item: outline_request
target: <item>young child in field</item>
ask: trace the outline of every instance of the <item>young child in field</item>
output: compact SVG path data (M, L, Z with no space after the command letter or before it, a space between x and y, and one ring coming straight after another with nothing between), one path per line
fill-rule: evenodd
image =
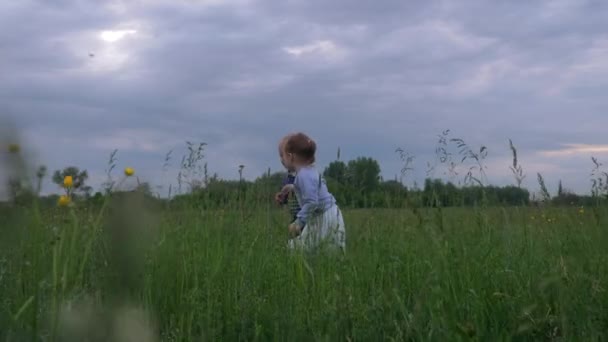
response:
M297 219L297 214L301 209L296 199L291 196L293 193L293 186L295 179L295 170L284 165L287 171L287 174L283 181L280 192L276 194L275 201L280 205L287 205L292 216L292 222ZM281 162L283 159L283 153L285 145L289 136L289 134L281 140L279 144L279 155Z
M301 132L287 136L281 155L281 161L288 170L296 170L296 175L293 185L286 185L281 193L287 193L293 190L301 208L296 215L294 222L289 225L290 241L290 247L311 249L326 243L331 246L345 249L345 230L343 217L334 197L328 190L325 180L315 167L316 143L309 137Z

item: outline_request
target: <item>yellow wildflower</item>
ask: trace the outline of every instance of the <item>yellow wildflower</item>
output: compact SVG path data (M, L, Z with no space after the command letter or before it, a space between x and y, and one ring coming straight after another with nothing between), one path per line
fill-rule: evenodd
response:
M585 211L583 207L581 207L578 212L580 213L578 214L582 214L581 215L585 213Z
M70 204L71 200L69 196L65 195L61 195L58 200L58 205L62 207L68 206Z
M17 144L9 144L8 147L8 152L11 153L15 154L19 152L20 150L20 146Z
M133 176L135 172L136 171L132 168L130 167L126 167L128 168L125 168L124 172L127 177Z
M64 181L63 183L65 188L71 188L73 185L73 177L71 176L66 176L64 177Z

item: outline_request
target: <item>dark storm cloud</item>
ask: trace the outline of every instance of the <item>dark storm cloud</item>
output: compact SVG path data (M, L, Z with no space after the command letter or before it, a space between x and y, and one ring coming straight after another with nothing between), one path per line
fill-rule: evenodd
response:
M133 165L147 179L160 184L164 154L173 148L175 161L181 158L186 140L208 142L207 159L211 170L235 178L237 165L247 164L245 174L252 179L270 167L277 170L276 141L286 132L300 129L308 132L319 141L321 166L329 163L340 146L346 159L368 154L380 160L386 178L392 178L401 168L394 148L403 147L415 155L418 181L423 179L427 161L432 161L437 135L448 129L474 146L488 145L492 157L488 161L490 182L509 183L509 137L520 149L522 163L529 168L528 185L534 186L535 172L544 172L551 181L566 177L578 192L588 189L589 155L608 156L602 149L576 149L560 154L567 144L603 145L607 105L603 92L608 82L607 4L602 1L526 1L490 2L477 0L412 2L398 1L367 2L337 1L220 1L115 1L109 2L75 1L32 1L6 2L0 5L0 107L15 120L40 161L53 169L73 164L88 168L96 185L100 183L108 154L117 147L121 165Z

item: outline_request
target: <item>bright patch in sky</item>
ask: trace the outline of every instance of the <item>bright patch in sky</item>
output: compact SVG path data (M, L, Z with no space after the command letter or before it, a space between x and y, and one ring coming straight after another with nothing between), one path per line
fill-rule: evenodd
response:
M100 37L103 41L111 43L118 41L130 34L134 34L137 32L134 30L107 30L101 32Z
M121 30L105 30L98 33L98 39L101 41L100 45L94 48L90 61L87 65L88 69L96 73L103 72L115 71L123 69L133 56L133 52L131 46L117 43L131 35L138 34L138 31L134 29L125 29Z
M608 145L603 145L581 144L564 144L565 148L556 150L546 151L542 151L541 154L545 156L561 156L579 154L599 154L608 153Z
M316 53L320 53L324 54L331 53L336 50L336 45L331 41L325 40L317 41L309 44L297 46L285 47L283 50L289 54L296 56L300 56L305 54Z

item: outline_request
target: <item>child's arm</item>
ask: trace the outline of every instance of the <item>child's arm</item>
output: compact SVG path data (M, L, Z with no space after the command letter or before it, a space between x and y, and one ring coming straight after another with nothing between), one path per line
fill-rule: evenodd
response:
M289 183L289 178L286 177L283 181L282 187L280 192L278 192L275 196L275 201L280 205L284 205L288 203L288 196L289 192L293 190L293 185Z
M318 204L318 184L319 178L310 172L308 172L299 174L295 181L297 186L301 193L301 209L297 214L297 218L294 224L300 228L305 226L309 217L315 210Z

